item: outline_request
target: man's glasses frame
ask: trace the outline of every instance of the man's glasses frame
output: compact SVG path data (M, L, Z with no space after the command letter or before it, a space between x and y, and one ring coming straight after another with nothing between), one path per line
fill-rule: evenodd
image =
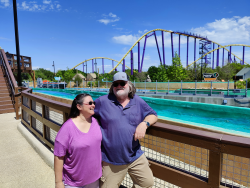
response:
M122 86L122 87L126 85L126 82L124 81L120 81L122 82L114 82L113 85L114 87L118 87L118 85Z

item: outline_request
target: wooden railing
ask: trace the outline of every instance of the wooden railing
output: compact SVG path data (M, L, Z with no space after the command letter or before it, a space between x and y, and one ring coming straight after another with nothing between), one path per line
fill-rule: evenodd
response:
M167 182L183 188L206 188L239 187L250 187L250 181L249 177L250 171L250 138L241 137L215 133L167 124L164 120L160 120L148 129L146 137L140 141L146 155L149 159L156 183ZM70 105L41 97L33 94L31 89L26 89L21 92L22 102L22 123L29 129L42 141L53 150L54 139L61 125L67 118L70 111ZM191 170L191 167L205 172L205 175L197 174ZM184 168L180 168L180 164L184 164ZM175 162L166 162L171 159ZM56 119L60 116L60 120ZM125 182L122 186L126 186ZM163 183L160 187L164 187ZM39 129L38 124L41 124ZM160 159L165 157L165 160ZM241 167L238 166L241 162ZM179 164L174 164L178 162Z

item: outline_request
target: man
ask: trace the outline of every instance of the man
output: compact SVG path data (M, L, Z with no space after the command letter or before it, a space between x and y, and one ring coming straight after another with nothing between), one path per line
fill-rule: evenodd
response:
M95 100L96 104L95 109L95 117L99 120L103 136L102 147L103 174L100 180L100 188L118 188L123 180L127 172L128 172L134 183L133 187L137 188L141 187L146 188L152 187L154 182L153 179L153 175L148 162L140 146L139 140L145 136L146 129L157 121L156 112L142 99L139 96L135 95L136 89L129 79L126 73L122 72L118 72L113 77L113 82L108 95L102 96Z

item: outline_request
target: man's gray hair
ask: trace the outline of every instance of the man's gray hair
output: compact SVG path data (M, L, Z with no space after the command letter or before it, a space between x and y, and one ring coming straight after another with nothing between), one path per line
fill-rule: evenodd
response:
M136 88L135 87L131 81L127 81L127 82L129 86L129 92L128 96L129 98L133 98L136 92ZM113 87L114 89L113 82L109 90L109 94L114 94L113 91Z

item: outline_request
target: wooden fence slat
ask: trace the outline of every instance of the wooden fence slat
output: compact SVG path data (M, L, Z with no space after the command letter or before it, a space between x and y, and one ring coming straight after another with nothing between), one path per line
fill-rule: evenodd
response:
M222 153L211 151L209 151L209 173L208 184L209 186L214 188L218 188L220 187L221 175L222 159Z

